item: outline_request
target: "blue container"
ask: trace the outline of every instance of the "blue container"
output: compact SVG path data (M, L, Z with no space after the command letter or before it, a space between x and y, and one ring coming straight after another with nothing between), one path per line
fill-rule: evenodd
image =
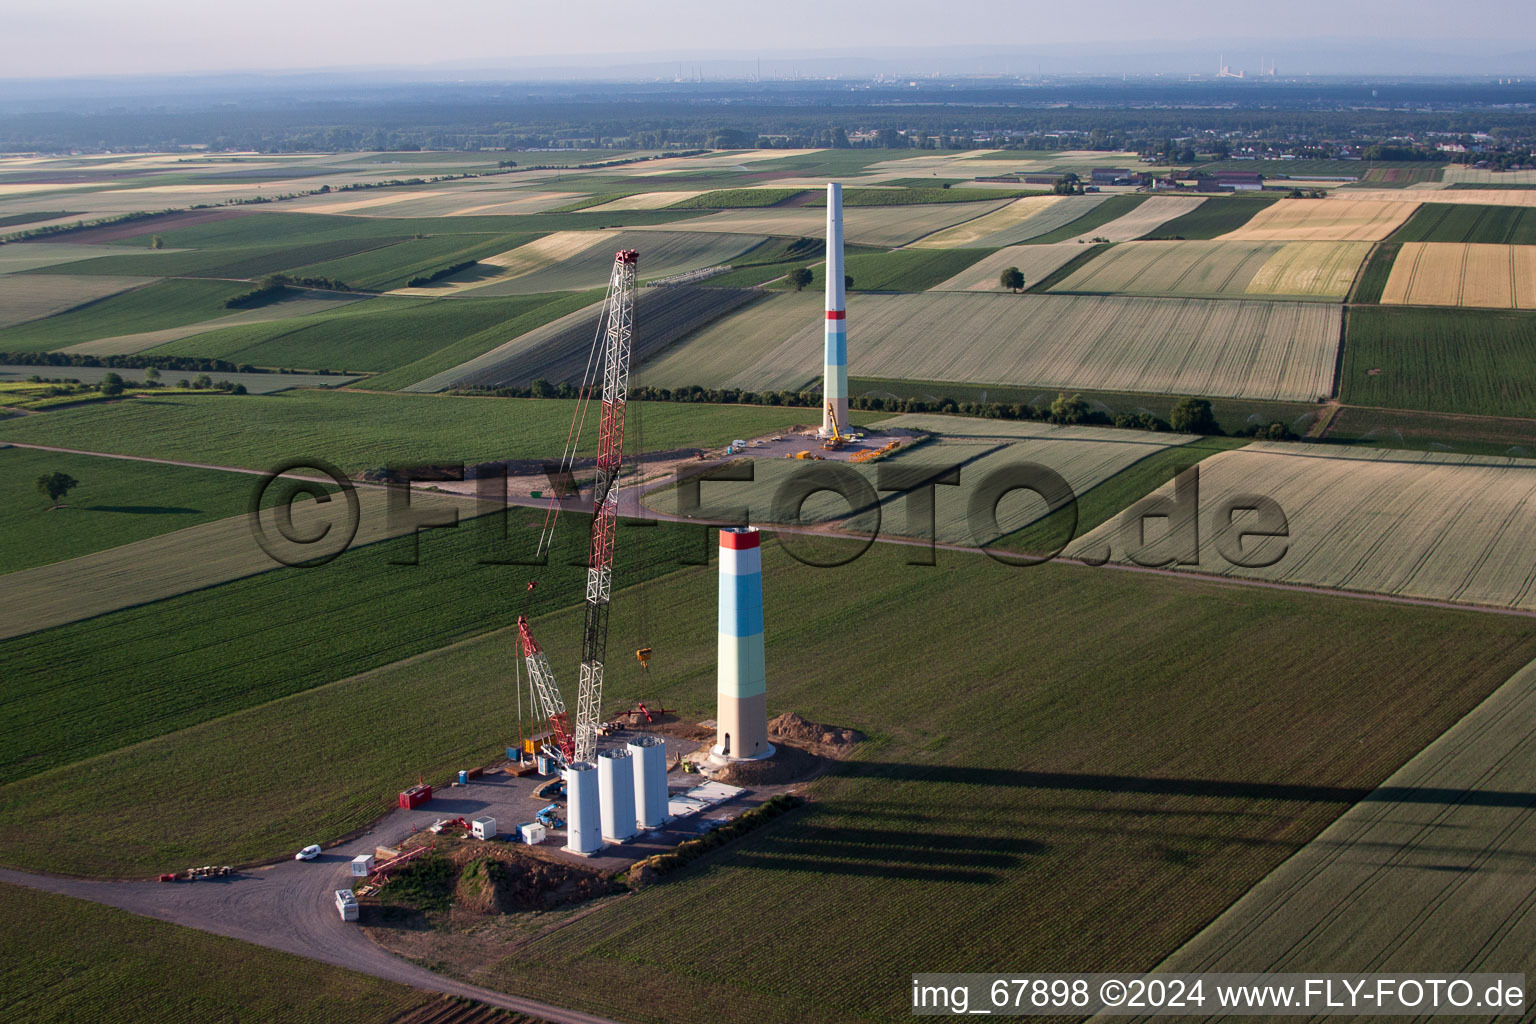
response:
M550 765L548 755L540 754L536 756L536 768L539 775L546 775L550 773Z
M521 753L518 748L510 747L506 748L506 755L509 760L515 764L522 761Z
M458 781L460 785L467 784L468 778L467 771L461 769L458 773Z

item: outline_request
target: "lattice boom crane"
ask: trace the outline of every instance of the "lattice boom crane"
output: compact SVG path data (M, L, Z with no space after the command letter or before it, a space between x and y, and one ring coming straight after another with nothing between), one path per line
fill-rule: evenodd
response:
M614 540L618 516L619 475L622 466L625 420L634 321L638 252L626 249L615 254L605 310L605 330L602 343L601 407L586 590L586 607L577 709L574 731L546 655L533 636L525 615L518 618L520 644L532 681L538 713L550 721L555 746L566 761L591 761L595 756L602 701L602 691L612 583Z

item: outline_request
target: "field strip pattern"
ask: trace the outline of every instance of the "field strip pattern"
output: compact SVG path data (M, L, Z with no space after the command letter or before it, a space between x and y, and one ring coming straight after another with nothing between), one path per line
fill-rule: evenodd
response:
M681 191L646 192L619 198L603 204L586 208L588 212L605 212L655 210L705 194L703 190Z
M474 284L466 291L477 297L530 294L604 287L609 281L615 251L631 249L639 251L641 280L652 280L691 270L724 264L765 241L765 236L727 233L664 231L627 231L606 233L592 239L593 232L568 232L571 249L524 270L519 265L510 278L500 275ZM583 234L592 240L582 245Z
M1429 193L1420 193L1415 197L1425 202L1524 207L1536 207L1536 189L1493 189L1481 190L1477 189L1455 190L1443 189ZM1404 190L1351 190L1347 194L1351 201L1386 203L1403 202L1405 198Z
M1312 303L1121 297L927 292L907 295L855 295L849 299L849 372L877 378L1306 401L1331 393L1342 312L1338 306ZM666 387L687 384L757 390L798 386L817 377L821 366L820 323L814 316L816 296L781 296L753 306L684 342L645 375L648 382Z
M1050 290L1054 292L1075 293L1163 295L1185 297L1242 296L1261 268L1282 249L1283 243L1272 242L1158 241L1134 241L1113 246Z
M0 328L48 316L152 282L154 278L142 277L81 275L8 274L0 276Z
M62 347L54 351L67 353L100 356L131 354L211 331L233 326L269 322L331 311L368 297L360 294L307 291L302 297L284 300L257 308L174 328L101 338Z
M1027 286L1035 284L1047 277L1084 251L1084 247L1072 242L1043 245L1019 245L1002 248L984 258L953 277L932 287L929 291L1000 291L999 277L1002 271L1010 267L1017 267L1024 277Z
M1357 198L1353 192L1348 199L1282 199L1260 211L1240 228L1221 236L1221 240L1234 241L1381 241L1404 223L1420 204L1420 200L1405 200L1401 191L1396 191L1392 203Z
M987 248L1016 244L1063 227L1090 212L1101 203L1109 199L1109 193L1083 196L1031 196L1013 200L1000 208L920 240L914 245L923 248Z
M242 514L62 561L0 576L0 640L205 588L271 570L286 571L258 544L248 515ZM360 517L352 548L412 532L415 527L409 518L391 523L386 512L386 490L372 487L358 489ZM499 507L456 496L416 490L411 494L411 507L424 513L450 508L457 509L461 520ZM320 514L331 510L311 500L294 503L292 535L312 535L337 517ZM262 524L269 537L280 537L274 516L269 510L262 512Z
M1536 247L1522 245L1404 242L1394 262L1380 301L1384 304L1455 306L1527 310L1536 309Z
M1123 242L1137 239L1154 231L1169 221L1189 213L1205 202L1205 197L1152 196L1124 215L1084 234L1082 238L1102 238L1112 242Z
M1234 904L1158 967L1159 972L1383 972L1423 970L1428 963L1441 972L1536 971L1536 895L1523 879L1536 838L1536 768L1527 753L1536 739L1536 666L1523 669Z
M611 241L619 235L618 231L573 231L554 232L507 251L477 260L480 266L496 268L495 280L499 282L515 279L575 257L588 250ZM437 297L481 288L488 282L477 279L441 282L429 287L406 287L393 290L388 294L430 296Z
M1200 476L1201 530L1204 542L1195 571L1276 582L1536 612L1536 567L1529 555L1536 547L1536 460L1383 450L1340 452L1330 446L1260 443L1203 461ZM1218 555L1210 540L1219 530L1215 511L1230 497L1254 494L1269 497L1282 508L1290 529L1284 556L1267 568L1240 568ZM1121 532L1123 516L1110 521L1072 544L1067 555L1100 558L1107 545L1115 561L1126 562L1134 540ZM1140 555L1143 562L1160 560L1158 550ZM1172 483L1154 493L1170 497Z
M1007 205L1006 200L883 207L846 207L844 211L845 240L849 243L891 247L901 246L973 218L977 218ZM825 208L800 207L796 208L753 208L709 214L682 222L689 232L721 232L741 234L820 238L825 235ZM651 228L635 227L636 231L677 229L679 225L671 224Z

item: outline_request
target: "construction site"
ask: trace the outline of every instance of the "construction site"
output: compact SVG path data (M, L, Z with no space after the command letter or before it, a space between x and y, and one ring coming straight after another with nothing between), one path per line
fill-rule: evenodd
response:
M768 719L760 533L754 525L719 527L717 718L688 724L659 702L616 711L603 705L612 595L626 583L613 572L625 515L644 506L620 496L656 471L637 472L635 453L626 449L626 425L635 311L640 252L626 249L615 254L603 310L567 445L557 465L543 467L549 493L529 489L528 503L543 499L545 514L534 557L546 557L565 512L582 519L589 530L582 638L573 715L548 653L536 638L526 610L516 617L517 650L510 657L517 737L500 760L460 771L443 786L421 780L399 793L397 810L364 835L322 846L327 860L345 859L350 873L338 880L333 902L341 921L380 926L374 934L383 942L393 930L386 925L429 908L460 918L525 910L547 910L651 883L689 852L798 806L797 786L821 775L862 737L854 730L812 723L791 712ZM700 470L743 457L865 463L897 451L910 436L867 436L849 427L840 185L828 184L824 407L820 429L734 441L712 460L699 453ZM585 457L576 447L594 402L598 444L595 458ZM632 656L647 672L654 653L643 637ZM668 463L674 482L685 481L693 468L684 461ZM161 880L196 880L209 868ZM507 500L519 500L515 476ZM536 577L525 585L528 596L540 585ZM584 489L577 471L592 473Z

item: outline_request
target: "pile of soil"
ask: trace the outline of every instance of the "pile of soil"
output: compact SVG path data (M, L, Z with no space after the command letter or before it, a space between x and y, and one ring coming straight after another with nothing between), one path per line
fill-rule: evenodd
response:
M856 730L814 723L793 712L786 712L768 722L768 731L772 738L806 743L816 743L832 746L848 746L863 740L864 736Z
M547 909L585 901L614 892L615 884L608 876L582 867L540 857L511 845L497 842L459 841L449 845L438 839L437 852L451 862L458 875L451 896L451 913L455 919Z
M832 761L802 748L779 742L773 756L764 760L732 762L712 775L713 780L736 786L757 787L787 784L811 778L825 769Z

